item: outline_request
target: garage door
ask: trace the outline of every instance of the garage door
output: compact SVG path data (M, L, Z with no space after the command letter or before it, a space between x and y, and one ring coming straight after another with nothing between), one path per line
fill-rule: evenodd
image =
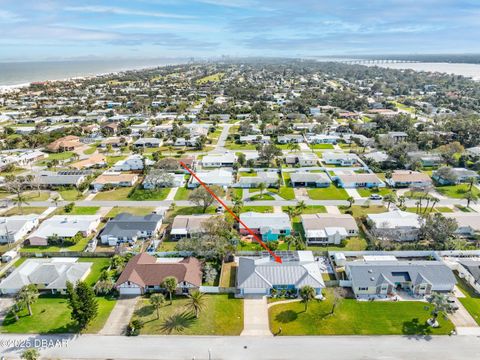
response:
M121 295L140 295L141 293L141 291L139 287L128 287L130 288L124 287L126 288L120 288L119 291Z
M245 288L243 293L246 294L253 295L257 294L260 295L264 295L268 292L264 289L252 288Z

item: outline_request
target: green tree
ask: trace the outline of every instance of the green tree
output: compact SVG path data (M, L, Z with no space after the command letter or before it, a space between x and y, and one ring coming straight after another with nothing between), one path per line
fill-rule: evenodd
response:
M67 297L71 311L71 317L78 325L81 330L85 329L98 314L98 303L93 289L84 282L80 281L75 286L71 283L67 281Z
M195 315L196 318L198 318L200 312L204 309L206 305L205 304L204 294L198 290L192 290L188 295L187 308L192 311Z
M154 307L156 311L157 319L159 319L159 309L163 306L165 302L165 298L163 294L152 294L149 299L150 304Z
M24 350L21 355L21 359L28 360L36 360L40 358L40 354L38 350L35 348L31 348Z
M263 194L266 188L266 184L262 182L260 183L259 183L258 187L260 194L261 199L263 196Z
M474 202L478 201L478 197L475 193L471 191L467 191L464 195L464 197L467 201L467 207L469 207L471 202L472 202L476 203Z
M31 305L37 301L39 294L37 287L33 284L29 284L22 287L18 294L16 296L17 303L18 302L22 304L25 304L28 310L29 316L32 316L33 312L32 311Z
M193 202L196 205L202 208L202 212L205 213L208 207L212 205L215 201L214 197L202 186L199 187L192 191L189 196L189 200ZM214 185L209 187L215 195L219 197L224 197L224 192L220 186Z
M451 304L447 301L447 295L437 292L433 292L428 299L427 299L429 303L433 305L432 316L431 320L430 318L428 322L431 326L438 326L437 320L438 316L441 312L449 313L452 312L452 308Z
M354 197L350 196L347 198L348 203L349 201L349 206L347 207L351 208L355 201Z
M174 303L173 302L172 297L173 291L174 293L176 289L178 284L178 280L174 277L173 276L169 276L164 279L161 285L169 294L170 304Z
M384 196L383 201L387 203L387 210L389 210L390 206L392 203L395 204L397 199L395 194L392 192L393 193L389 193Z
M305 307L304 311L307 311L308 305L308 303L314 299L315 299L316 293L314 288L308 285L304 285L306 286L301 287L299 293L303 303L304 303Z

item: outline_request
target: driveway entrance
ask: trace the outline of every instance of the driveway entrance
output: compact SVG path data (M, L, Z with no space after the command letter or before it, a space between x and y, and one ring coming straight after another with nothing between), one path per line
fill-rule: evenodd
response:
M266 297L254 296L246 296L244 300L244 328L240 336L265 336L272 335L269 328L268 309Z

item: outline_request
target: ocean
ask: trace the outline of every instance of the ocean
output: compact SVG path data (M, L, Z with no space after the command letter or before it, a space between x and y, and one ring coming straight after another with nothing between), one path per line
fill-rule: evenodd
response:
M187 61L184 59L175 59L170 59L127 60L95 60L73 61L29 62L0 62L0 86L8 86L24 84L32 82L51 80L59 80L77 77L82 77L121 71L145 68L174 64L178 64Z

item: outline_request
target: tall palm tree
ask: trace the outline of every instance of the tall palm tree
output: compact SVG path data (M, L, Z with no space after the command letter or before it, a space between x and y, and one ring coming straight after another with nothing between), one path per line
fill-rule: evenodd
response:
M289 216L291 219L296 216L297 211L294 207L290 206L288 206L286 210L286 212Z
M205 308L205 304L204 293L203 293L198 290L194 290L187 295L188 297L187 307L194 313L196 318L198 318L200 312Z
M25 304L28 310L30 317L33 313L32 312L31 305L37 301L39 295L37 287L33 284L29 284L31 285L27 285L23 286L19 292L16 297L17 302Z
M433 311L432 312L432 318L428 320L428 323L433 326L438 323L437 322L437 318L440 313L441 312L445 312L449 313L452 311L452 307L450 303L448 302L447 297L446 295L441 293L435 292L434 291L428 299L427 299L429 303L433 305L434 307Z
M435 205L440 201L438 198L432 196L431 201L431 205L432 203L430 210L430 214L434 209Z
M391 193L385 195L383 200L387 203L387 210L389 210L391 204L396 202L396 198L395 194Z
M464 196L464 197L467 201L467 207L469 207L471 202L475 202L474 203L478 200L478 196L474 193L471 191L467 191Z
M288 149L293 151L295 152L300 151L301 148L300 147L299 143L295 142L292 142L287 145Z
M263 197L263 194L266 188L266 184L262 182L262 183L259 184L258 187L260 193L260 197Z
M347 200L349 203L349 208L351 208L355 201L354 197L350 196L347 198Z
M295 208L296 211L298 215L302 214L304 210L305 210L307 206L306 207L305 201L302 200L298 202Z
M152 294L150 297L149 301L150 303L156 310L157 319L159 319L159 308L163 306L165 302L165 298L163 294Z
M302 299L302 301L305 305L305 307L304 311L306 312L308 307L308 303L315 298L316 292L315 294L315 289L309 285L306 285L301 288L300 289L299 294Z
M177 279L175 277L171 276L169 276L164 279L161 285L169 294L170 304L174 303L173 302L172 297L173 292L176 290L178 283Z

